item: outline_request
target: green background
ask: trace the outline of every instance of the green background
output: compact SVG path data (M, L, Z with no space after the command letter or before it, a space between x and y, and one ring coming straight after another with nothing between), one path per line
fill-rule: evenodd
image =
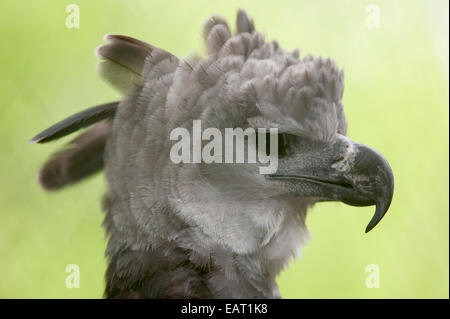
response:
M0 162L0 298L97 298L103 296L105 261L103 257L105 245L100 199L106 188L101 175L58 193L44 193L36 182L36 172L47 157L69 139L46 145L26 144L27 140L53 123L89 106L115 99L119 96L96 76L94 48L103 43L103 34L115 33L133 36L182 56L194 51L204 52L201 35L202 22L213 13L223 14L233 27L237 8L243 7L253 16L257 29L265 34L267 39L276 39L287 49L300 48L301 56L312 54L332 57L345 72L344 106L349 123L349 136L355 140L375 147L389 160L395 175L396 187L391 209L381 223L367 235L364 230L375 208L356 208L337 203L321 204L312 209L307 221L312 237L301 258L290 265L278 279L282 296L286 298L449 298L449 144L448 1L349 1L298 0L292 1L168 1L87 1L45 1L3 0L0 15ZM68 289L65 285L67 263L81 266L80 289ZM66 29L66 4L79 4L81 28ZM365 284L368 264L378 264L380 272L380 288L367 288ZM380 28L366 27L366 7L370 2L379 6Z

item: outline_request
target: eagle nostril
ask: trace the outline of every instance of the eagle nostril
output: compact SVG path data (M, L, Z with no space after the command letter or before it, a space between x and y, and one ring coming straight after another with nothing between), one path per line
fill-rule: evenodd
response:
M344 160L345 158L342 156L341 156L334 161L333 162L332 164L336 164Z

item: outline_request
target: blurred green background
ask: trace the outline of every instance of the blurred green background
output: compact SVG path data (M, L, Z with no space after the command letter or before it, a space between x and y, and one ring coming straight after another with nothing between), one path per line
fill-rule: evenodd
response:
M448 1L405 0L391 1L323 1L302 0L288 1L212 1L128 0L105 1L45 1L3 0L0 15L1 60L0 73L0 298L97 298L103 296L105 261L103 257L105 245L100 199L105 190L102 174L59 193L44 193L36 182L36 172L47 157L68 139L45 146L26 144L27 140L46 127L86 107L116 99L118 95L98 78L95 72L94 48L103 43L103 35L107 33L125 34L151 43L180 56L196 51L204 52L201 35L202 22L212 13L223 14L234 27L236 9L242 7L254 18L257 29L265 34L267 39L276 39L287 49L300 48L301 56L312 54L332 57L345 72L344 106L349 123L349 137L375 147L389 160L396 178L396 189L390 210L378 227L368 234L363 232L375 208L356 208L336 203L318 205L310 212L307 223L313 238L303 251L302 259L291 264L278 279L282 296L286 298L449 298L449 90ZM81 270L80 289L69 289L65 287L66 264L78 264ZM80 29L69 29L65 27L66 6L72 2L80 7ZM366 288L366 267L374 263L380 268L380 288ZM368 3L379 7L379 28L366 27Z

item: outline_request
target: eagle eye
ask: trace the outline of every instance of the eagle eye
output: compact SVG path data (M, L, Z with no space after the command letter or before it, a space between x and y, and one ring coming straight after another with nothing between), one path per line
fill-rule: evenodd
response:
M280 133L282 134L278 134L278 157L281 158L287 155L289 149L289 145L288 136L290 134Z
M290 134L283 133L279 133L278 136L278 158L281 158L287 155L289 151L289 138L288 138ZM266 155L270 155L270 133L266 131L266 138L265 136L266 144ZM256 146L258 149L258 134L256 134Z

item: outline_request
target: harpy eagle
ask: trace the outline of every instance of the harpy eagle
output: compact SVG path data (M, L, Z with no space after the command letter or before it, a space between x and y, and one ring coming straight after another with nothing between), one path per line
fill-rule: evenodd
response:
M104 223L108 237L105 297L111 298L280 298L275 278L300 249L309 235L305 222L308 208L319 201L339 201L356 206L376 205L376 211L366 230L371 230L381 219L388 209L393 195L393 175L387 160L373 148L355 142L346 136L347 124L343 110L343 73L330 58L307 56L300 58L298 50L287 52L275 41L267 42L244 11L238 10L235 35L221 16L213 16L206 21L203 31L208 53L206 57L181 59L164 50L130 37L119 35L107 35L105 44L96 49L96 54L100 57L99 74L123 94L122 100L94 107L65 119L34 137L31 142L45 143L89 126L85 131L47 161L38 174L40 184L47 190L57 190L91 175L104 168L107 182L107 193L104 199L105 218ZM259 174L257 163L175 163L168 158L174 142L169 137L171 130L180 127L192 131L192 120L201 120L203 127L214 127L221 131L227 128L278 128L278 170L272 174Z

